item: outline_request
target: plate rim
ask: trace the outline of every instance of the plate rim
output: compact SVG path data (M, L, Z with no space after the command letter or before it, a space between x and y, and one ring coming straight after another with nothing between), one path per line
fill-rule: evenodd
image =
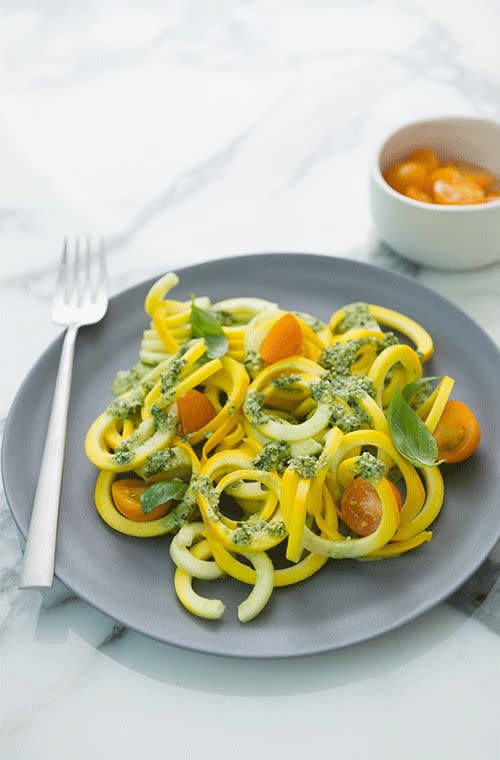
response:
M55 572L55 577L79 597L96 609L132 630L156 641L188 651L215 656L249 660L288 659L299 657L319 655L353 646L373 640L413 622L419 617L443 602L473 576L500 539L500 520L496 531L492 531L489 540L480 553L479 558L465 574L452 584L445 594L438 595L422 603L402 620L384 630L353 638L348 642L319 646L312 649L303 648L278 654L219 652L201 644L197 646L170 640L147 632L128 622L124 616L116 617L98 603L89 599L87 593L83 593L63 578L65 573ZM478 332L488 345L496 362L500 363L500 349L484 328L458 306L440 293L411 276L369 262L323 253L275 251L243 253L213 258L164 271L175 271L181 278L184 272L212 265L220 265L238 259L252 259L260 257L283 258L291 257L317 259L329 264L358 268L366 273L375 272L415 286L427 295L467 321ZM9 437L19 401L27 384L49 352L55 350L63 341L64 331L49 343L35 361L19 385L10 406L3 431L0 464L2 482L9 511L22 538L26 540L26 535L11 504L16 500L10 491L9 477L7 473L7 463L6 442ZM110 298L110 303L132 291L145 288L162 275L153 275L113 294Z

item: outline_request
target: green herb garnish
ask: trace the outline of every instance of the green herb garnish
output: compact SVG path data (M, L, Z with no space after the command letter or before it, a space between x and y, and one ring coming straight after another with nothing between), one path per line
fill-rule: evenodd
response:
M438 450L437 442L424 423L411 407L403 394L412 395L416 391L406 386L402 391L397 388L389 404L387 416L393 442L395 447L402 456L417 467L425 467L437 465L436 459Z
M408 384L403 388L402 393L404 399L408 402L410 402L415 394L423 387L427 384L429 384L433 381L442 379L442 376L431 376L427 377L423 377L415 381Z
M187 484L177 478L167 481L162 481L155 483L142 493L140 498L142 510L147 515L159 505L171 500L181 501L184 497L187 490Z
M191 310L191 325L194 338L202 338L205 340L207 347L206 355L210 358L219 358L228 352L228 342L221 325L216 315L209 311L196 306L193 299Z

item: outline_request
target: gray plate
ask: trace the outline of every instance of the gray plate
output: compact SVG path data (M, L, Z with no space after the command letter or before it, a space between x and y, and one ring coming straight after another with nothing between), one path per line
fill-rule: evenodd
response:
M335 649L379 635L413 619L447 597L473 573L495 544L500 534L499 479L494 433L498 418L499 352L485 333L454 305L410 279L371 266L342 259L300 254L268 254L220 260L180 270L181 284L174 295L186 298L193 292L208 295L214 300L237 295L258 296L279 302L284 308L304 310L327 319L334 309L350 301L365 300L403 311L426 327L435 339L435 357L427 364L426 374L449 374L457 379L453 396L463 400L476 412L483 432L480 451L464 464L444 468L446 494L443 512L434 525L434 541L405 556L374 563L330 562L315 577L295 587L277 590L263 613L250 624L240 625L235 609L249 588L232 580L198 584L202 592L222 598L227 605L224 619L217 623L200 620L187 613L177 601L173 587L173 568L168 552L168 538L138 540L115 532L100 520L92 502L97 471L86 459L82 445L87 428L110 400L110 384L117 370L131 366L136 360L141 333L147 322L142 306L150 282L140 284L111 300L109 312L101 323L81 330L77 342L69 423L56 563L56 575L80 596L126 625L165 642L200 651L224 655L251 657L295 656ZM2 470L8 502L19 529L26 535L34 494L61 345L60 338L48 348L26 378L14 401L6 427L2 453Z

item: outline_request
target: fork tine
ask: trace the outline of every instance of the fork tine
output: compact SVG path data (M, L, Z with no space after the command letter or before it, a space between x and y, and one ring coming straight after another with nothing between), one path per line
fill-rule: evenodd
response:
M90 238L86 237L79 238L75 237L74 247L65 238L57 279L57 285L52 304L52 317L55 323L62 325L80 327L84 325L94 324L101 320L106 312L108 304L106 263L105 258L105 247L102 240L98 249L93 249Z
M107 274L105 250L104 242L101 239L100 243L98 256L99 260L99 278L97 290L96 295L96 300L100 299L107 301Z
M72 272L73 278L69 288L68 300L73 305L79 305L81 301L80 267L80 249L79 238L75 238L75 251L73 259Z
M90 239L87 237L83 266L83 279L81 293L81 297L79 303L92 301L91 282L91 254Z
M67 300L68 290L68 242L66 237L63 244L63 249L58 271L55 292L56 297L64 302Z

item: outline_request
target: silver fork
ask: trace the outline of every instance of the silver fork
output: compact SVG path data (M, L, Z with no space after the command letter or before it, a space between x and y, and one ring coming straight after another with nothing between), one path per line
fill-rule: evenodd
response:
M53 584L58 516L65 447L68 408L70 395L75 340L80 326L92 324L101 320L106 312L108 304L106 266L103 243L100 244L97 257L92 255L88 240L83 252L77 238L72 257L65 240L52 307L52 320L66 327L41 465L23 560L23 565L19 584L19 588L47 587Z

